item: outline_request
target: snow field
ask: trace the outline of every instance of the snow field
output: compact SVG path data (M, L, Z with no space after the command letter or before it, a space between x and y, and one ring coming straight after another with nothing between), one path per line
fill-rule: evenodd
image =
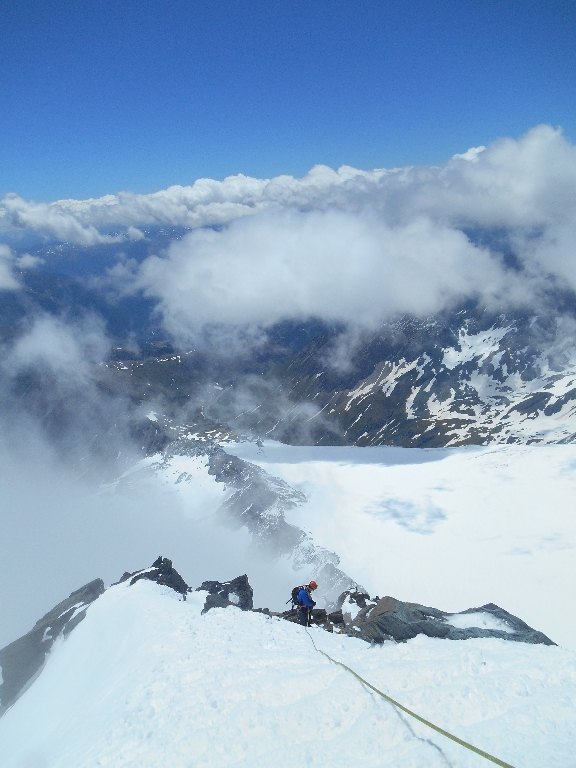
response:
M161 453L141 460L123 474L115 481L103 487L103 493L114 493L118 491L129 491L144 492L151 487L155 489L161 488L164 493L169 492L177 493L183 504L182 508L189 519L196 519L211 515L225 500L232 493L221 483L217 483L212 475L208 473L208 456L195 456L175 455L166 460Z
M193 593L185 603L172 590L141 580L131 587L124 584L111 588L89 608L86 619L53 650L41 675L0 721L0 750L3 768L157 768L162 765L178 768L333 766L393 766L397 768L475 768L489 763L404 715L360 684L354 677L316 652L304 630L296 625L231 608L200 614L206 593ZM452 642L420 637L406 644L371 647L361 641L312 629L318 647L350 666L382 690L444 728L520 768L573 768L573 745L576 740L576 654L563 649L487 640Z
M225 446L227 451L253 462L305 493L309 502L289 511L287 520L309 532L316 543L340 554L342 569L374 595L384 594L454 612L493 602L516 615L558 643L576 649L576 612L571 609L576 591L576 446L502 446L482 448L436 449L305 447L284 446L270 441L261 449L248 443Z

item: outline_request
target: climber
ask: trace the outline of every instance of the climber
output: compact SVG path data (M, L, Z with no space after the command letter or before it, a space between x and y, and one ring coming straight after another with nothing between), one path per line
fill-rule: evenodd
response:
M317 589L317 584L313 579L307 586L303 586L300 590L297 597L298 602L299 622L304 626L310 626L310 621L312 609L316 604L313 599L312 601L311 592Z

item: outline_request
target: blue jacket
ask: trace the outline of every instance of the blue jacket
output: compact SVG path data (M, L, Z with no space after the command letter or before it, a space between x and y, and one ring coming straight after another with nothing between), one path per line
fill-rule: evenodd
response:
M306 589L302 588L298 594L298 601L300 606L311 607L315 606L315 602L311 599L310 595Z

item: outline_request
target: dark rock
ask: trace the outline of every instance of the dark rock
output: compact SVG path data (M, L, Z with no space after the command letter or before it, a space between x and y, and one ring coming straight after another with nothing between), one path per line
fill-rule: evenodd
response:
M299 623L299 619L298 612L295 608L293 608L286 611L279 613L273 613L270 615L276 616L290 622L295 623Z
M225 608L234 604L219 594L208 594L206 598L205 604L202 613L205 613L212 608Z
M249 611L253 610L253 589L249 583L247 575L242 575L228 582L223 583L216 581L206 581L195 591L207 591L208 593L202 613L204 613L215 607L223 607L234 606L238 607L242 610Z
M430 637L457 640L476 638L498 638L510 641L554 645L548 637L530 627L526 623L494 604L488 604L478 608L471 608L456 615L485 613L504 623L510 631L503 629L490 629L472 626L464 628L455 627L449 622L453 615L438 609L413 603L407 603L388 596L375 601L365 600L365 604L353 619L346 622L346 633L372 643L380 643L390 639L401 642L414 638L420 633ZM360 607L360 601L354 593L345 592L338 601L342 608L341 613L345 621L351 614L346 612L346 607L355 603Z
M154 581L159 584L167 586L179 593L186 599L186 594L190 589L182 577L172 566L172 561L166 558L160 556L154 563L152 567L132 574L125 573L120 582L124 581L131 577L130 586L142 579L146 579Z
M328 614L328 620L334 624L344 624L344 620L343 615L341 610L338 610Z
M450 631L450 627L440 621L428 620L424 620L419 622L415 622L409 626L418 634L424 634L429 637L446 638L449 636Z
M361 621L350 626L356 631L352 633L356 635L358 629L369 637L371 642L381 642L388 637L392 637L398 642L407 640L415 637L418 633L409 624L398 617L393 615L380 616L372 621Z
M325 609L312 609L310 617L310 626L319 626L331 632L333 631L333 625L329 618ZM297 608L293 608L289 610L281 613L272 613L271 616L276 616L290 622L300 624L300 614Z
M336 610L342 609L345 602L357 605L362 609L366 608L367 603L370 599L370 597L367 593L352 589L353 590L347 590L341 594L337 601L335 606Z
M36 623L32 630L22 637L0 650L0 663L3 681L0 687L0 715L4 713L33 680L42 667L48 652L59 635L65 636L82 621L86 614L86 608L104 592L104 585L102 579L96 579L75 591L67 598L56 606Z
M119 581L112 584L111 586L125 582L127 579L132 577L136 572L131 572L133 573L128 572L124 572L122 576Z

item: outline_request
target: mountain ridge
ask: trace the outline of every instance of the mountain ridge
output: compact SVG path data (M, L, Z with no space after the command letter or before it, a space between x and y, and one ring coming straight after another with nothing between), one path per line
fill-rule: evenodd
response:
M328 614L325 610L314 610L313 625L373 644L391 641L404 642L422 635L439 639L462 640L484 638L494 638L519 643L555 645L551 640L493 603L452 614L434 608L404 602L391 597L372 598L364 591L355 588L345 590L336 601L332 613ZM88 608L107 591L101 579L96 579L74 591L37 622L32 630L0 650L0 667L3 682L0 686L0 718L4 715L30 687L41 673L55 642L64 640L86 617ZM143 579L174 591L184 601L194 592L206 592L202 614L214 609L232 607L298 623L294 609L275 614L267 608L253 609L253 590L246 575L240 576L228 582L205 581L195 589L187 585L170 560L159 556L151 566L131 573L127 572L107 589L124 585L133 586Z

